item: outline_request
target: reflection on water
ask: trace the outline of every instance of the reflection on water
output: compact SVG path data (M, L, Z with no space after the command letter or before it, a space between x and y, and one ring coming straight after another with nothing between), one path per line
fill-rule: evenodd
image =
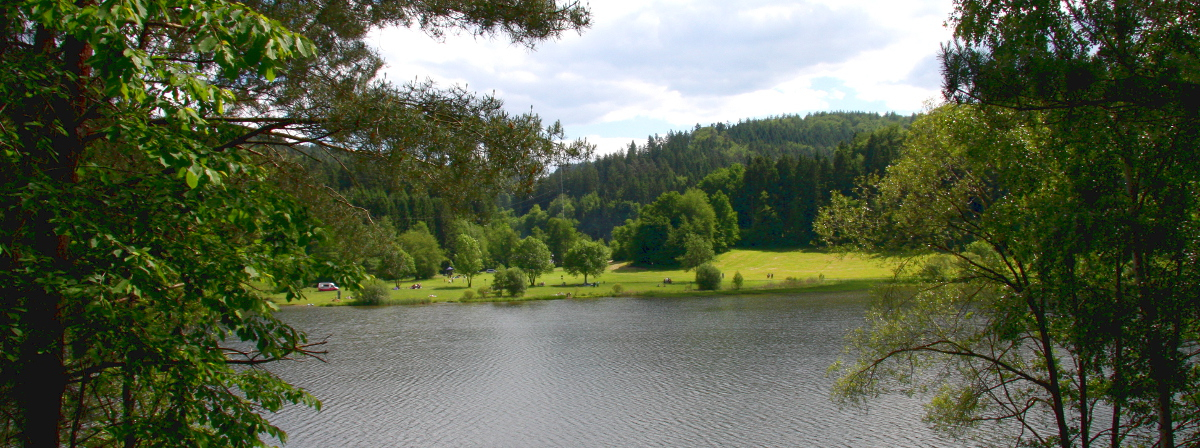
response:
M447 446L458 447L689 446L946 446L954 444L937 438L920 423L921 404L905 397L887 397L873 402L868 412L838 409L829 399L826 369L842 350L844 333L860 324L865 303L858 293L835 293L797 297L566 300L507 304L454 304L413 307L357 308L287 308L279 315L316 338L329 335L328 362L283 363L270 367L286 379L311 391L325 403L322 412L293 408L271 418L290 434L287 448L342 446L352 447Z

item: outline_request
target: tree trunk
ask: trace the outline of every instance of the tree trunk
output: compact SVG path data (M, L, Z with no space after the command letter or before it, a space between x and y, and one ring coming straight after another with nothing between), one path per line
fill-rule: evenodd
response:
M52 283L24 285L25 309L21 321L27 334L19 349L19 357L15 371L14 394L21 427L18 441L25 447L59 447L63 397L66 392L67 374L64 357L65 329L60 314L65 299ZM53 98L33 97L22 106L24 116L42 123L57 123L65 132L48 135L23 129L23 141L34 165L31 169L51 181L51 188L63 190L78 181L76 170L84 149L82 117L89 104L85 89L91 71L85 64L91 53L90 45L71 37L62 38L60 47L54 48L55 36L44 28L38 28L35 40L46 54L60 53L63 71L74 75L74 82L64 82L66 96ZM70 236L56 234L56 222L65 211L51 206L30 214L28 224L33 233L29 242L35 256L52 260L46 276L70 277L74 271L69 249ZM40 143L49 139L51 148L43 148Z
M1050 337L1044 307L1036 303L1035 299L1027 293L1027 303L1037 322L1039 334L1039 340L1042 346L1043 359L1046 364L1049 386L1049 392L1051 396L1054 415L1059 435L1059 445L1063 448L1070 448L1070 429L1066 421L1065 410L1059 377L1058 365L1053 353L1053 346Z

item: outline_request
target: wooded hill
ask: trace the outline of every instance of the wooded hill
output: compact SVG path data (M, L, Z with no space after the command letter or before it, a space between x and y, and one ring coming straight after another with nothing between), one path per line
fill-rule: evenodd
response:
M369 213L372 224L387 223L381 234L352 218L326 223L339 237L330 250L347 251L346 258L372 258L371 249L423 223L443 248L453 254L456 235L468 233L481 242L489 265L509 265L508 254L516 239L532 235L545 242L559 261L571 243L580 237L610 242L614 258L634 260L646 265L676 265L690 236L705 239L717 254L734 247L804 247L814 239L812 224L820 207L828 203L831 190L851 195L855 178L882 171L897 154L914 116L852 112L831 112L747 120L734 124L720 123L648 138L642 146L631 142L625 151L566 166L542 178L523 194L481 191L465 203L451 204L441 193L420 188L403 179L376 169L370 159L334 158L316 151L301 164L317 184L329 186L350 204ZM639 226L646 213L655 215L656 225ZM681 215L686 210L703 216Z
M626 152L609 154L590 161L564 167L539 182L532 193L502 204L513 209L517 216L529 213L535 207L556 216L577 220L580 231L594 238L612 239L612 229L638 216L639 208L669 191L681 192L697 187L710 196L719 191L726 195L737 214L742 237L737 245L744 247L805 246L812 240L811 223L819 206L827 202L831 189L848 193L856 177L881 171L898 152L913 116L851 112L824 112L802 116L796 115L747 120L731 125L723 123L650 137L642 146L631 143Z

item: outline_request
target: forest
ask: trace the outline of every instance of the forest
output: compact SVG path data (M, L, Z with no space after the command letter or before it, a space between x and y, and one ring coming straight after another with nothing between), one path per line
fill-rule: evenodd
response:
M716 255L732 248L796 248L813 246L816 238L812 225L820 208L828 203L831 192L853 196L856 178L880 174L899 152L914 116L850 112L832 112L745 120L733 125L721 123L649 138L641 147L632 141L627 151L566 165L539 179L527 192L505 192L493 200L454 205L434 192L414 189L411 184L382 176L366 161L349 155L333 161L316 152L306 161L306 168L364 213L347 226L362 226L356 231L339 231L339 235L369 235L379 229L389 241L415 227L436 237L440 247L454 253L456 235L469 234L482 245L486 267L510 265L512 248L518 239L533 236L547 244L559 266L570 246L579 238L609 243L614 258L649 266L677 267L689 236L699 237ZM357 259L376 273L381 253L344 239L334 244L358 254L375 254ZM426 262L422 278L450 265L448 256L437 270ZM465 216L459 212L464 206L471 211ZM388 247L376 241L373 247ZM404 251L416 250L411 244Z

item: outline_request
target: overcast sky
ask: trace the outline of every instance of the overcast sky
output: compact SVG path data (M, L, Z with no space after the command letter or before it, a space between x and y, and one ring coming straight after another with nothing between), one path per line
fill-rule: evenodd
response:
M533 51L501 39L449 36L439 43L416 30L394 29L378 31L373 38L387 62L387 79L397 81L430 78L444 87L457 83L477 92L495 93L513 113L532 110L549 122L560 119L570 138L588 138L602 154L621 149L633 141L643 144L647 136L719 122L735 122L739 119L835 110L912 113L921 110L926 101L938 97L940 82L936 55L940 44L951 37L944 24L952 9L950 0L600 0L590 4L594 25L581 34L569 33L559 40L541 43Z

